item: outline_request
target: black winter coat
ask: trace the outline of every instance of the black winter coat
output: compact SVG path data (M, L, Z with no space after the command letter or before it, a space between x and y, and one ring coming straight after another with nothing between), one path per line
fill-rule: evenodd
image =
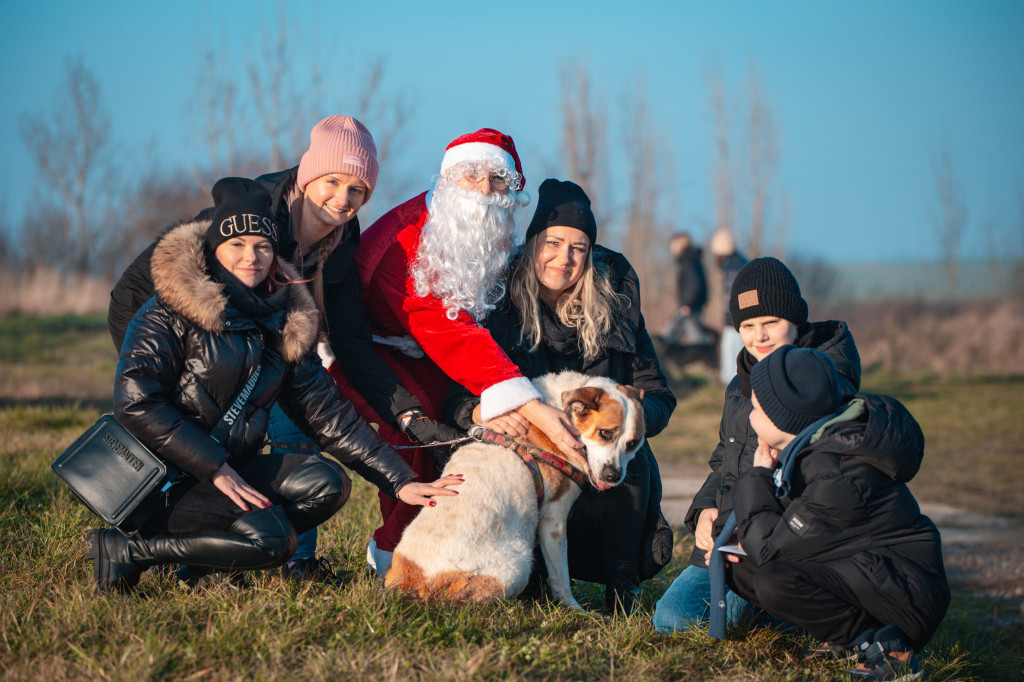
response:
M356 217L344 226L341 240L326 262L323 269L325 321L330 343L338 364L353 387L379 415L391 417L395 423L400 413L420 406L418 400L406 391L392 370L373 349L371 330L363 308L360 282L354 258L360 236L360 226ZM155 243L137 257L124 272L112 291L108 314L108 326L116 349L121 349L128 325L140 307L153 296L154 290L150 265ZM281 230L279 253L281 258L290 261L296 255L297 243L286 198L296 182L296 168L261 176L257 180L270 192L272 199L271 209ZM308 279L316 273L316 258L307 260L300 279ZM193 220L209 220L212 209L206 209Z
M543 341L532 351L528 341L520 339L520 315L507 296L484 323L496 341L528 379L567 369L609 379L644 390L645 436L651 438L666 428L677 401L667 384L642 315L637 274L623 255L595 244L593 258L596 267L608 270L613 290L629 299L628 307L620 312L601 355L585 363L574 330L563 327L549 307L542 303ZM657 463L649 444L645 442L630 464L624 484L602 494L587 486L574 506L569 524L569 562L572 577L605 584L634 581L639 567L640 578L652 577L671 555L671 534L661 515L661 482ZM472 412L480 399L454 382L445 403L445 419L467 430L472 424Z
M700 248L693 246L688 246L676 259L676 289L678 306L685 306L690 308L693 315L699 315L707 300L707 287L705 274L702 262L702 252Z
M902 404L891 397L857 394L838 423L826 427L820 438L800 451L787 498L777 499L771 471L765 467L751 468L736 481L734 501L739 539L749 558L758 566L773 560L827 562L853 586L868 581L893 604L904 604L907 615L921 620L911 628L916 639L926 642L948 606L949 592L943 566L939 532L930 519L923 514L906 484L918 472L924 453L924 436L918 424Z
M290 418L328 453L391 496L416 477L406 463L356 414L311 350L317 336L319 313L306 288L288 284L288 306L255 319L243 314L232 305L222 285L209 276L204 249L208 220L196 220L173 228L159 240L152 254L152 271L156 295L139 310L128 327L115 381L115 418L157 454L199 480L210 480L225 461L232 464L257 455L262 449L272 405L278 401ZM259 363L262 371L245 407L243 418L235 420L223 445L215 442L209 435ZM296 273L283 263L286 273L294 278Z
M550 309L542 303L545 316L544 337L537 349L531 351L529 340L520 339L520 315L507 296L483 323L497 343L528 378L535 378L550 372L571 370L594 376L608 377L621 384L643 389L647 437L654 437L666 427L676 404L675 396L668 387L641 312L638 277L623 255L596 244L594 252L595 267L608 267L613 289L629 298L629 305L612 329L604 353L584 364L575 332L561 326ZM459 392L456 387L446 402L445 413L447 420L465 429L472 425L472 411L480 400L467 392Z
M726 389L722 420L720 426L720 441L708 461L712 471L694 498L685 518L685 525L694 533L700 512L704 509L715 508L720 511L713 527L713 536L717 537L734 506L734 486L738 478L751 467L759 439L748 421L751 409L750 370L756 361L744 347L737 360L737 374ZM841 392L849 397L860 388L861 368L859 355L853 338L845 322L839 321L811 322L793 344L799 347L816 349L828 355L836 365L840 379ZM705 551L695 547L690 558L691 565L705 567Z

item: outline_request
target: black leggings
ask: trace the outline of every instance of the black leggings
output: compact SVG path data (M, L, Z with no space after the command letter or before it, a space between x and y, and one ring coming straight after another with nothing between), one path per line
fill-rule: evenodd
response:
M305 532L330 517L348 498L352 482L338 464L322 456L299 453L258 454L232 465L243 480L271 500L274 505L282 505L297 534ZM202 481L186 476L169 490L166 503L146 523L142 529L143 534L164 533L183 533L208 530L226 531L246 512L208 481Z

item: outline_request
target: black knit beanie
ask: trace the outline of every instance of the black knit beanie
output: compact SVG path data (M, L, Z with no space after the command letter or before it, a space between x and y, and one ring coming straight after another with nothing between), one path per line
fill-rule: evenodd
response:
M580 186L570 181L560 181L556 179L547 179L539 186L537 208L526 232L525 238L526 242L550 226L567 226L581 230L587 235L592 246L596 243L596 223L589 198Z
M804 349L789 345L780 347L755 365L750 372L751 388L760 406L772 423L782 431L791 434L798 434L817 420L835 411L841 403L842 398L838 383L838 375L833 361L826 355L814 349Z
M789 269L778 259L771 257L762 257L751 260L737 274L734 280L729 301L730 312L734 327L739 330L741 323L748 319L764 316L778 317L789 321L800 329L808 320L808 305L802 297L799 284Z
M206 241L211 251L215 251L220 244L235 236L261 236L269 239L276 254L279 246L279 232L271 211L271 197L268 191L260 184L250 179L234 177L220 179L213 187L212 194L215 204L211 224L207 230Z

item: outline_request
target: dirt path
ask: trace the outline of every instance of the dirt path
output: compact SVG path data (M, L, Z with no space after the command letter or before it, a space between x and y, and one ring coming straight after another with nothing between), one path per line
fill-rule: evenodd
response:
M1012 519L963 510L947 504L921 502L922 511L934 521L941 531L947 575L953 588L984 596L1013 600L1020 603L1021 611L1024 615L1024 526ZM693 497L705 479L680 472L662 471L663 489L662 510L673 527L680 528Z

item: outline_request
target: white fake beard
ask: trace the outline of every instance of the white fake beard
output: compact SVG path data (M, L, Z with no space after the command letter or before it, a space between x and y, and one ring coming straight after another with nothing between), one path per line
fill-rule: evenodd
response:
M416 259L410 268L416 293L420 296L432 295L443 303L448 319L455 319L462 310L478 321L484 319L505 293L504 273L512 247L515 227L514 217L517 201L513 194L483 194L474 190L466 190L453 183L439 180L433 191L428 220L423 229Z

